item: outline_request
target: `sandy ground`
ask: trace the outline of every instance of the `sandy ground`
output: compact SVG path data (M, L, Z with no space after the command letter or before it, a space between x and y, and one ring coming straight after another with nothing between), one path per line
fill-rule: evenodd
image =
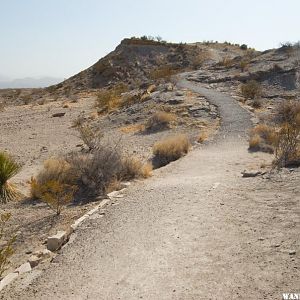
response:
M180 85L205 95L213 103L218 104L222 117L222 127L214 141L194 150L184 158L157 171L155 176L147 181L134 184L123 199L119 199L103 213L95 215L80 228L74 241L65 247L45 272L37 269L18 280L2 294L2 299L243 299L281 299L284 292L297 292L299 287L299 236L300 192L298 183L300 176L299 170L286 170L280 173L251 178L242 178L241 173L244 169L259 169L262 162L270 164L272 157L267 154L252 154L247 151L247 132L251 125L249 114L230 97L204 89L195 84L181 81Z
M97 204L93 202L83 205L71 205L67 207L59 218L44 204L37 201L32 201L25 198L30 194L29 183L30 178L36 175L42 166L44 161L52 157L62 156L71 151L80 151L83 144L73 126L74 122L79 116L103 132L108 140L112 142L120 141L122 150L128 154L138 156L144 160L150 159L152 152L152 146L156 141L177 133L186 133L195 141L200 132L205 128L208 135L213 132L218 124L218 119L213 119L204 111L205 118L181 117L178 111L181 123L168 130L144 134L145 133L123 130L143 123L156 111L167 106L167 101L175 96L175 92L163 92L158 94L158 99L152 99L139 105L134 105L128 109L120 110L105 116L97 116L95 106L95 97L89 96L81 98L76 102L69 102L61 101L47 102L42 105L17 105L7 106L4 111L0 113L0 126L1 130L0 149L7 151L15 157L22 165L22 171L12 179L24 196L21 201L0 205L1 211L9 212L12 216L7 227L7 235L16 234L17 240L14 246L15 252L11 260L11 264L7 272L13 270L28 259L32 253L43 248L48 236L54 234L59 230L66 230L71 223ZM179 98L184 100L182 104L170 106L173 111L177 109L181 112L186 112L188 107L201 103L207 104L204 98L199 98L183 92ZM57 113L66 113L61 117L52 117Z

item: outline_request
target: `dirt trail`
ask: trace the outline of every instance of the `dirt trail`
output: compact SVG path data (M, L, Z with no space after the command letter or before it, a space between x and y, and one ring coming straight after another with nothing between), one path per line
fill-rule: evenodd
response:
M133 184L123 199L118 200L104 212L97 213L79 229L72 244L65 247L50 268L40 275L38 269L26 275L26 279L15 283L3 294L3 299L185 299L280 299L285 291L296 291L299 286L299 252L291 258L290 249L299 249L299 189L293 180L273 182L259 178L243 179L240 172L247 168L256 168L263 159L270 159L267 155L252 155L247 152L246 132L251 125L250 115L237 104L232 98L213 91L204 89L194 83L181 79L179 85L204 95L213 103L219 106L222 118L222 127L214 142L194 150L184 158L157 171L154 177L146 181Z

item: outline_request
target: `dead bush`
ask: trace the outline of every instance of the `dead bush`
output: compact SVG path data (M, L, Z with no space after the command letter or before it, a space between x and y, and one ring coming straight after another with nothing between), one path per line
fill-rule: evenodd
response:
M72 165L64 159L57 159L53 158L45 161L44 164L43 169L39 172L37 176L32 178L30 183L31 187L31 197L34 199L41 199L42 195L41 191L44 191L44 187L50 182L59 182L59 183L72 186L75 185L77 179L77 175L74 171Z
M49 180L42 184L37 183L37 182L34 178L31 183L31 187L35 190L35 193L39 195L39 199L47 204L51 209L55 211L57 216L61 214L63 207L71 203L74 197L74 194L77 189L75 185L66 184L61 182L58 180Z
M14 236L8 239L9 240L5 239L4 234L5 228L7 227L7 223L9 220L11 216L9 213L2 213L0 216L0 240L1 244L0 249L0 279L1 279L4 272L6 271L10 261L9 262L10 257L14 254L13 247L13 243L15 242L15 238Z
M181 70L171 65L164 65L166 66L161 66L154 69L150 71L149 76L150 79L155 80L161 79L170 80L171 77L176 74Z
M269 153L273 153L274 151L274 147L276 142L277 136L275 129L265 124L260 124L251 130L250 135L249 146L249 150L254 151L260 151Z
M299 116L299 122L291 123L286 123L282 125L278 133L277 143L275 149L275 157L274 164L278 167L299 166L300 164L300 143L299 139L300 131L300 113Z
M178 134L180 135L173 136L160 141L154 144L153 148L154 160L154 165L158 167L166 165L171 162L176 160L185 155L189 150L191 145L187 136L183 134Z
M119 108L122 102L122 93L124 93L128 91L128 86L124 84L120 84L116 85L110 89L104 89L99 92L98 93L95 106L101 110L101 112L108 112L116 109Z
M262 100L260 98L256 98L252 101L251 105L252 107L257 109L262 107Z
M150 117L145 126L145 129L148 131L157 131L170 128L171 124L175 122L177 118L175 114L170 113L162 111L160 111L155 113Z
M241 86L241 92L243 96L247 99L249 99L247 98L253 99L260 95L261 95L262 90L261 86L258 82L254 80L250 80L250 81L246 83Z
M300 101L298 100L285 100L287 101L282 101L276 108L274 115L274 122L278 124L282 124L286 123L291 124L297 123L297 119L300 114Z

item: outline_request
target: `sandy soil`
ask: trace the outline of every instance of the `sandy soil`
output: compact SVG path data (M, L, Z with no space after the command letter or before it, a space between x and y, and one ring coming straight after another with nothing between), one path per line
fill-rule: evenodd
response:
M138 105L134 105L127 109L121 109L107 115L99 116L94 106L96 97L87 95L76 102L56 101L48 101L42 105L11 105L6 107L4 111L0 113L0 124L1 130L0 149L7 151L14 156L22 165L22 171L12 179L24 196L20 201L7 204L0 206L1 211L9 212L12 216L7 229L7 235L16 234L17 240L14 248L15 252L11 260L12 262L8 272L14 269L27 260L32 253L42 248L48 236L53 234L60 230L65 230L75 220L97 203L89 203L85 205L72 205L67 207L59 218L44 204L37 201L31 201L25 198L30 195L29 182L31 177L36 175L42 166L44 161L51 157L62 156L72 151L80 151L83 145L78 133L73 126L75 120L80 116L87 122L104 133L106 138L112 142L120 140L122 151L132 155L136 155L145 160L151 158L153 144L164 137L178 133L187 133L194 142L201 131L205 130L208 136L216 130L219 122L215 115L209 115L210 108L204 97L199 97L187 91L166 91L162 90L148 101ZM150 116L156 111L167 107L178 115L180 122L169 130L150 133L137 132L129 129L145 123ZM201 104L206 105L201 117L188 115L188 109ZM176 99L181 103L177 105L167 104L170 99ZM66 113L61 117L52 117L58 113Z
M299 287L299 210L300 192L298 183L300 178L299 170L286 170L276 175L268 174L253 178L242 178L241 173L244 169L259 169L262 162L269 164L273 156L266 154L252 154L247 151L247 133L251 125L250 115L231 98L214 91L206 90L195 84L182 81L181 85L203 94L213 103L219 105L222 117L222 127L214 141L194 150L183 159L157 171L155 176L147 181L134 184L123 199L115 201L118 205L109 206L104 214L96 214L80 228L73 243L65 247L45 273L37 269L16 281L3 295L3 299L182 299L281 299L283 292L296 292Z

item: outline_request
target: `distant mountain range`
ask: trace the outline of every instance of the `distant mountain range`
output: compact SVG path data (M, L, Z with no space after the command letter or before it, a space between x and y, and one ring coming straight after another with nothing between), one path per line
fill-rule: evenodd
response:
M0 89L9 88L40 88L47 87L61 82L65 79L59 78L50 77L32 78L30 77L11 80L8 79L3 76L0 76Z

